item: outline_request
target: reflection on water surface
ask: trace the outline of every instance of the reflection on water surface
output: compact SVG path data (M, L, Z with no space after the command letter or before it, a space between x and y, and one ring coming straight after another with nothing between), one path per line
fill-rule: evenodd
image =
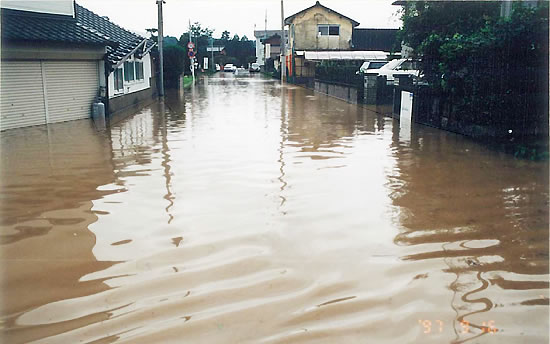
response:
M548 339L548 163L518 160L489 150L456 135L419 126L403 136L395 122L371 111L298 87L283 86L258 76L238 79L224 74L204 80L192 90L169 93L164 103L157 103L99 133L88 120L2 132L1 209L2 335L5 342L71 343L80 342L299 343L303 342L450 343L547 343Z

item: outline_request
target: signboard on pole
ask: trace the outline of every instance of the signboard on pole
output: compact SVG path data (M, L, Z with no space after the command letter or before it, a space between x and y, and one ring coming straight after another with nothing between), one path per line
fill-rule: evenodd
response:
M195 55L194 51L189 51L188 54L189 58L193 58Z
M195 48L195 46L193 42L188 42L187 46L189 50L190 48L191 50Z
M208 57L204 57L203 62L203 69L207 70L209 66L208 60L210 59Z

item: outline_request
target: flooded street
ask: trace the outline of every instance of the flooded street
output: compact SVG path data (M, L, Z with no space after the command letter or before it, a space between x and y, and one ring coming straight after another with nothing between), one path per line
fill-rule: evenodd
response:
M400 131L398 122L357 105L255 75L242 78L217 73L190 90L169 92L164 103L156 103L99 133L88 120L4 131L1 135L1 342L10 343L389 343L549 343L549 205L548 162L531 162L488 149L461 136L423 126L413 126L411 132Z

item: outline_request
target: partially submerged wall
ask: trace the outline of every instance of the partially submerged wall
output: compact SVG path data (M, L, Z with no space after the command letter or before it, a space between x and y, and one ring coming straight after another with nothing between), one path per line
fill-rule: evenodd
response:
M359 90L356 88L351 86L333 83L324 82L315 80L314 85L314 90L318 92L323 93L348 102L354 104L358 104Z

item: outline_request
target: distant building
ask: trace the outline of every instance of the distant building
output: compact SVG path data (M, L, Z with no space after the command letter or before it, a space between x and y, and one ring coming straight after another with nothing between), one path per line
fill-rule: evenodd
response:
M280 37L281 33L281 30L255 30L254 35L256 39L256 62L261 66L265 66L266 62L265 51L266 49L264 44L262 41L276 34ZM285 34L287 45L288 47L288 32L289 31L285 30Z
M266 61L265 70L267 71L273 69L279 70L280 63L281 49L281 36L277 33L272 36L261 40L265 50L264 55L266 57Z
M152 98L151 80L152 68L151 50L155 46L154 42L124 29L70 0L23 1L3 0L1 4L1 57L0 130L87 118L91 117L92 102L101 98L111 113Z
M397 37L398 29L388 29L366 28L355 28L353 32L352 45L352 49L358 51L381 51L388 52L399 51L401 50L400 43Z

